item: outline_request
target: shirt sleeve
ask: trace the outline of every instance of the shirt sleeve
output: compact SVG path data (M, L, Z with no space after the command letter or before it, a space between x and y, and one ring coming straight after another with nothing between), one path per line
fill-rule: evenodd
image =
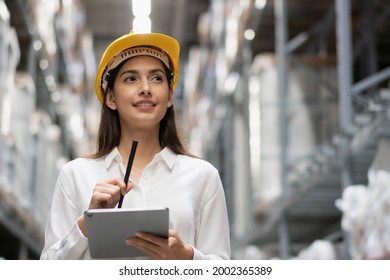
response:
M230 259L230 242L229 223L228 219L226 201L222 183L217 170L213 168L213 172L207 180L205 192L202 205L200 211L200 216L198 222L196 236L196 242L194 250L194 260Z
M72 182L66 174L66 172L62 169L55 185L49 218L46 228L45 235L45 245L40 257L40 259L84 259L89 254L88 245L88 240L82 233L78 226L77 221L80 215L69 193L69 189L65 190L64 186L71 187Z

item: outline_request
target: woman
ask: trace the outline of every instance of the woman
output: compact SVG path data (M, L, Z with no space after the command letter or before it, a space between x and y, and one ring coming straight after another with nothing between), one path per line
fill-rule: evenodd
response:
M170 214L170 228L168 240L149 234L142 233L137 237L127 239L128 246L133 246L144 252L151 259L228 259L230 255L229 227L224 192L218 172L211 164L190 155L183 146L176 128L173 97L179 74L179 44L175 39L162 34L152 33L148 34L127 34L114 41L104 53L96 76L96 94L102 104L101 121L98 136L98 148L95 154L85 158L78 158L68 163L62 168L56 184L41 259L91 259L83 214L88 209L116 207L121 195L125 195L122 208L138 207L168 207ZM130 181L126 186L123 180L132 141L139 141L131 172Z

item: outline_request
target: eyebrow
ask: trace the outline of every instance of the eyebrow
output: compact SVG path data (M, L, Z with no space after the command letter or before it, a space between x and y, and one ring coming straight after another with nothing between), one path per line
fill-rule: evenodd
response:
M122 76L126 74L139 74L139 71L138 70L130 69L128 70L127 70L120 74L120 76ZM163 69L157 68L153 69L152 69L148 71L148 74L154 74L158 72L161 72L163 74L165 73Z

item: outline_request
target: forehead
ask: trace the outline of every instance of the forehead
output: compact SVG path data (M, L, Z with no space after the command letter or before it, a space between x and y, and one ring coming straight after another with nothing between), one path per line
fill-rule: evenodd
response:
M154 57L148 56L137 56L129 59L125 62L120 71L121 72L125 70L132 69L138 70L147 69L160 69L164 71L164 67L162 61Z

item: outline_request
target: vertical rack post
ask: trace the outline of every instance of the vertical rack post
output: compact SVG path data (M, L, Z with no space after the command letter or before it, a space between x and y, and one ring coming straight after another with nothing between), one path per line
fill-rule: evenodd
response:
M337 50L337 62L339 98L339 108L340 130L343 135L347 135L352 123L352 115L353 111L352 106L351 92L352 88L352 66L351 21L351 4L350 0L336 0L335 6L336 8L336 28L337 40L336 44ZM351 163L348 155L349 143L348 136L345 141L343 141L340 151L341 170L340 168L341 188L343 189L352 184L351 171ZM348 238L347 233L344 233L344 239L347 245L348 243ZM345 258L348 258L347 248L345 248Z
M288 194L287 169L287 159L288 131L287 120L288 116L287 101L288 96L287 61L287 50L286 46L288 35L287 10L286 5L286 0L276 0L274 9L275 15L275 28L277 67L279 106L279 128L280 150L280 164L281 166L279 175L282 189L281 200L285 199ZM279 252L281 259L289 259L289 236L288 231L287 218L283 210L279 223Z

